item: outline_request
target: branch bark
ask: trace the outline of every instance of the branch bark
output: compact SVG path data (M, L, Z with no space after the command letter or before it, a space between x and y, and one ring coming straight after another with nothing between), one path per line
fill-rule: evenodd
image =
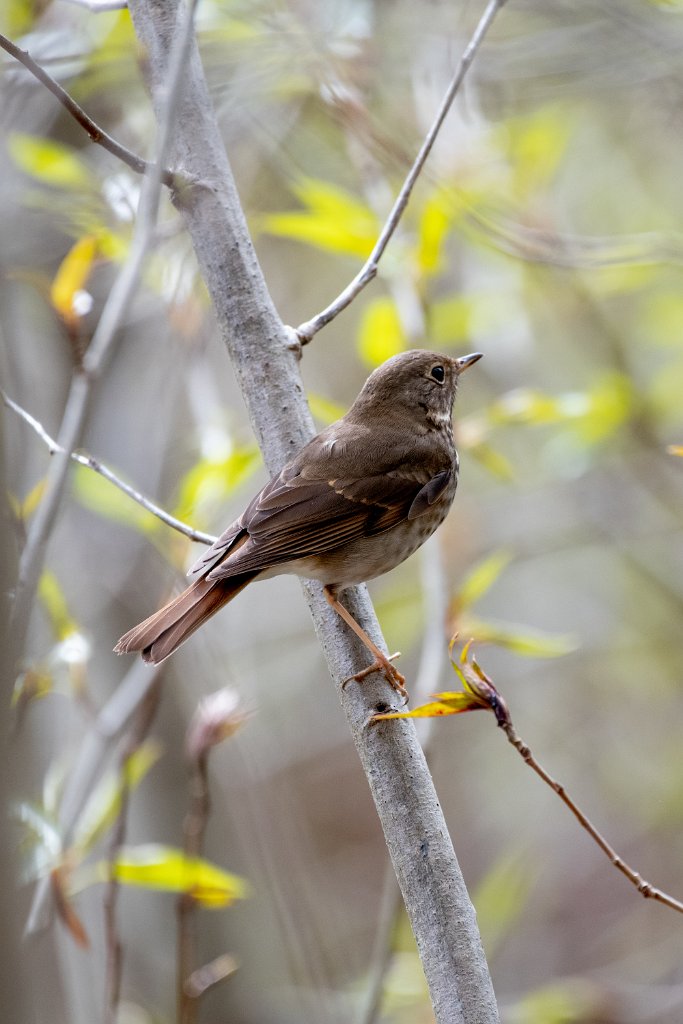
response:
M366 665L365 652L328 605L318 584L302 583L318 634L369 783L418 944L438 1024L493 1024L499 1018L474 915L433 784L412 723L367 728L370 716L394 697L383 677L374 675L359 685L341 686L343 680ZM178 200L194 245L198 261L214 303L217 319L269 470L273 473L314 434L290 335L278 317L257 262L210 100L197 49L194 44L186 64L185 92L179 105L171 162L198 182L211 183L185 192ZM152 95L157 111L163 101L163 83L176 20L177 0L130 0L129 6L137 34L147 54ZM365 587L348 591L348 607L370 636L386 650Z

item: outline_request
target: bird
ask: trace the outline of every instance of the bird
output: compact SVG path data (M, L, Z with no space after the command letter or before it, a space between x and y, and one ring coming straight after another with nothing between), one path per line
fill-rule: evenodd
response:
M183 592L121 637L114 649L117 654L140 652L145 662L158 664L168 657L225 604L231 602L248 584L282 574L294 574L321 582L326 599L372 654L374 662L351 678L360 679L378 669L406 700L405 677L369 637L337 597L346 588L381 576L408 558L443 522L453 502L458 481L459 459L453 438L452 411L460 376L483 356L479 352L456 358L420 348L395 354L371 373L348 413L315 436L254 497L244 511L197 560L187 574L193 580Z

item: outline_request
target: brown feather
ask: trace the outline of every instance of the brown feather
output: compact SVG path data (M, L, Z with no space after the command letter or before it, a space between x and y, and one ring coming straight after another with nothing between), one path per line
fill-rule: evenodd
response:
M246 573L224 581L210 581L205 578L197 580L178 596L123 636L113 650L118 654L141 651L143 659L148 663L158 664L171 654L195 632L207 619L211 617L225 604L232 600L254 577L257 573Z

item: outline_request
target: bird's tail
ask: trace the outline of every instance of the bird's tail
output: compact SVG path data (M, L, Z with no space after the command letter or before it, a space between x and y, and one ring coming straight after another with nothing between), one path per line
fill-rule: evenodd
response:
M160 663L172 653L225 604L232 600L257 574L253 572L209 582L205 577L195 581L177 597L121 637L113 650L118 654L141 651L143 660L155 664Z

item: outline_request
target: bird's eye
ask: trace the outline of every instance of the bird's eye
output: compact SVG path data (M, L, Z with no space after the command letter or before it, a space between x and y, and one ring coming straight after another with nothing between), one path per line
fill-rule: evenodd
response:
M443 365L435 365L430 372L432 378L439 383L443 383L445 379L445 371Z

